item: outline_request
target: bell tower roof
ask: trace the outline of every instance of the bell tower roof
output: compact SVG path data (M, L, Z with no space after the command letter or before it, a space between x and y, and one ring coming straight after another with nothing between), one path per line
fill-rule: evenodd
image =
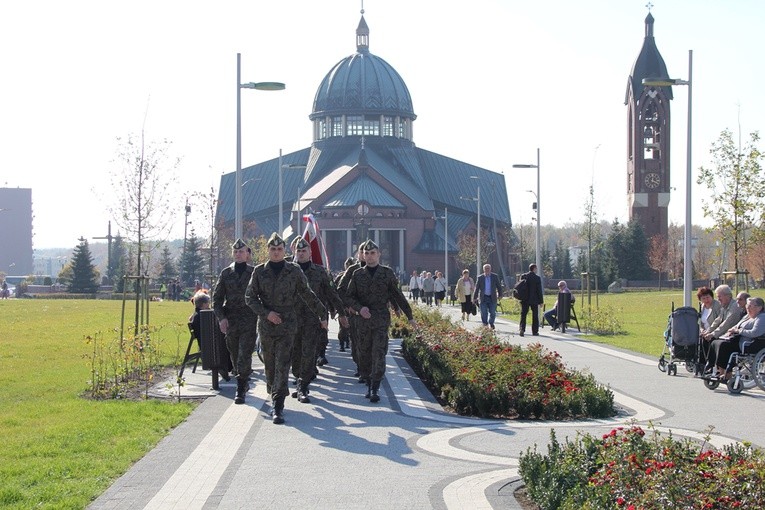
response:
M654 18L650 12L645 19L645 35L643 45L639 54L633 65L628 82L628 89L625 98L625 104L628 103L630 96L630 88L632 91L632 97L636 99L640 97L644 88L642 80L649 77L654 78L669 78L665 62L658 49L654 37ZM669 99L673 98L671 87L663 87L665 96Z

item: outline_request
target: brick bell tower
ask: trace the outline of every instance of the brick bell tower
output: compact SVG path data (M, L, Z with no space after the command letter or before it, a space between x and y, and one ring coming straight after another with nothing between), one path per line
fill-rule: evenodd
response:
M648 77L669 78L664 61L656 46L653 33L654 19L650 12L645 20L645 35L643 45L629 76L625 100L628 110L627 194L630 220L635 220L640 223L648 240L657 234L666 237L668 229L668 206L670 198L670 101L673 97L671 87L659 87L643 86L642 80Z

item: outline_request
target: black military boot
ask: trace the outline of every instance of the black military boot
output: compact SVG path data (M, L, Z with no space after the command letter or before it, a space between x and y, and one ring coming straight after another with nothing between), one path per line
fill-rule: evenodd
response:
M368 399L371 398L371 381L368 379L365 381L367 386L367 391L364 397Z
M380 401L380 398L378 394L380 383L380 381L376 381L372 383L371 384L371 391L370 402L375 403Z
M294 398L298 398L300 391L300 387L302 383L301 379L300 378L296 378L298 379L295 379L295 383L298 387L296 390L291 393L291 397Z
M317 358L316 365L321 367L322 366L326 365L329 363L327 358L326 357L326 353L325 349L321 349L321 350L318 357Z
M308 397L309 391L307 382L305 383L301 382L298 392L297 400L301 403L310 403L310 398Z
M272 412L272 423L277 424L283 424L285 420L283 416L284 404L285 396L280 396L275 399L274 406Z
M245 397L248 390L249 389L246 378L237 378L237 388L236 395L234 401L235 404L243 404L245 401Z

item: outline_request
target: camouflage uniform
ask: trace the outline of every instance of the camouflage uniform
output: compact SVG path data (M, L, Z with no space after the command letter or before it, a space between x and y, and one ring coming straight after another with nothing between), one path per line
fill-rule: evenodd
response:
M365 319L358 315L357 321L359 345L359 370L361 377L366 379L368 385L375 395L385 372L385 359L388 349L388 332L390 321L389 301L395 303L409 319L413 319L412 311L408 302L398 286L398 279L390 267L378 265L371 271L368 265L357 269L352 274L344 302L357 313L364 307L368 308L371 314L371 319Z
M233 365L238 373L238 377L246 380L252 371L252 355L256 344L257 332L257 315L245 304L245 292L253 271L254 267L243 262L244 270L240 276L235 269L236 264L232 263L221 272L213 293L213 310L218 320L228 319L229 326L226 335L226 344L230 354Z
M249 284L246 291L245 301L260 319L258 325L265 368L268 389L275 403L283 402L284 397L288 394L288 382L292 347L298 327L297 312L298 302L305 302L308 310L319 320L323 320L327 313L326 308L311 290L304 274L298 265L284 260L284 266L278 273L274 268L274 263L270 261L255 267ZM271 311L279 313L282 319L281 324L274 324L266 318Z
M356 310L349 310L349 328L348 332L350 343L352 358L357 367L357 375L360 375L359 369L359 360L358 347L360 343L358 338L359 332L358 328L360 319ZM365 266L365 262L357 260L354 264L350 265L345 271L340 278L337 287L338 293L345 303L346 307L349 307L346 297L353 272Z
M315 375L316 369L317 350L322 342L324 329L320 325L320 320L328 320L327 311L320 317L316 317L302 300L298 300L296 307L298 326L292 351L292 374L300 380L301 390L305 390ZM329 274L323 267L316 265L309 261L302 270L305 275L310 288L327 309L332 308L344 316L343 304L332 284Z

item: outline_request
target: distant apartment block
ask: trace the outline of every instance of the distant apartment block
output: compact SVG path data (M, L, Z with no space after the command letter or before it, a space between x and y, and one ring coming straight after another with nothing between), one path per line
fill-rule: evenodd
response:
M25 276L33 273L32 213L32 190L28 188L0 188L0 270L11 276Z

